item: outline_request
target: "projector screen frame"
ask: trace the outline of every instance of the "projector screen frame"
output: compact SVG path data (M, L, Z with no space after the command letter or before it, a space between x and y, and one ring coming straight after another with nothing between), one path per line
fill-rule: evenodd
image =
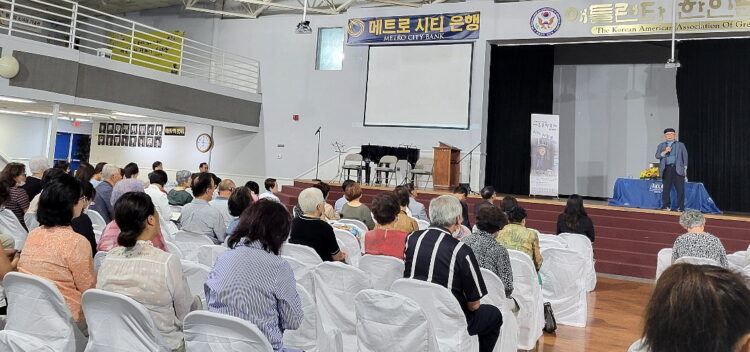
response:
M363 127L395 127L412 128L435 129L466 130L470 130L471 118L471 105L473 76L474 54L475 44L473 41L459 41L447 43L421 43L399 44L390 44L368 45L367 66L363 113ZM367 124L366 120L367 112L367 101L369 85L370 65L370 54L372 47L385 47L408 46L428 46L462 45L460 44L468 44L470 48L469 76L468 85L467 119L465 127L449 127L437 126L415 125L399 125L377 124Z

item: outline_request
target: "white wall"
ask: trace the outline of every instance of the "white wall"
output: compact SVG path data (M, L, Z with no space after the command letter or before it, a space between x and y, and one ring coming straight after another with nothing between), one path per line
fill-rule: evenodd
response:
M46 147L48 124L49 119L25 116L5 115L0 115L0 153L11 159L27 159L41 155L46 155Z

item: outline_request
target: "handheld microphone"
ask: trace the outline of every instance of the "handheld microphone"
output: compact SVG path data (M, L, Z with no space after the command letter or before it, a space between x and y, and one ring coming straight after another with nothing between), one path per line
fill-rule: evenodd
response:
M320 133L322 126L319 126L319 127L315 133L315 135L318 135Z

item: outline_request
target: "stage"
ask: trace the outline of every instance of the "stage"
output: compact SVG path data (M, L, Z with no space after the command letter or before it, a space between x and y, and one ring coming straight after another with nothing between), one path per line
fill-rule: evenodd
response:
M649 279L653 279L655 275L657 252L663 248L670 248L676 238L685 232L678 222L680 213L667 211L610 206L597 201L586 202L586 208L595 225L596 239L593 244L595 255L597 273L620 275ZM707 215L706 231L720 238L728 254L740 250L746 250L750 241L747 235L750 231L750 216L738 215ZM543 233L555 233L557 218L565 206L565 200L537 199L514 195L527 211L528 216L526 225ZM297 196L302 189L309 187L314 183L310 180L296 180L292 186L283 186L278 196L289 209L297 203ZM369 206L374 196L381 192L392 190L396 185L389 187L363 186L362 202ZM432 198L451 192L436 190L418 190L418 200L427 206ZM344 194L339 184L330 184L331 190L327 200L331 205ZM471 224L474 224L473 204L480 201L480 197L471 195L468 199Z

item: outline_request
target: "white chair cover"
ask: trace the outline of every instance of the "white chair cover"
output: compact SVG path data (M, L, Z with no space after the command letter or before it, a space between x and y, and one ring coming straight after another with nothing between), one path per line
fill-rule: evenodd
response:
M314 249L308 246L288 243L284 243L281 248L280 254L286 256L291 257L298 260L307 265L317 266L323 262L320 257Z
M437 284L415 279L399 279L392 284L392 291L410 298L419 304L428 317L433 327L438 344L440 352L478 351L478 337L468 336L466 317L456 299L448 289Z
M55 352L55 350L47 345L41 340L33 336L20 332L8 330L0 331L0 351L7 352Z
M313 292L314 294L314 280L313 273L315 266L308 265L303 263L302 262L291 257L285 256L280 256L289 263L293 270L297 284L302 286L308 293ZM314 299L314 295L312 298Z
M503 323L501 327L500 337L493 351L496 352L517 352L519 329L516 317L512 311L514 303L513 299L507 299L505 295L505 285L498 276L488 269L482 268L481 272L488 290L488 295L482 298L482 303L494 305L500 309L503 317Z
M15 331L30 335L40 340L55 351L83 351L86 346L87 340L72 318L71 313L62 295L54 283L35 276L16 272L7 273L3 282L8 303L7 318L5 330Z
M359 233L365 234L368 230L367 226L362 222L362 221L354 219L339 219L335 221L357 227L361 232Z
M214 245L213 241L204 235L185 231L180 231L174 234L174 244L178 246L182 253L182 259L198 262L198 249L203 245Z
M28 212L24 214L24 221L27 227L28 231L31 231L39 227L39 223L37 219L36 214L35 212Z
M108 253L107 251L98 251L94 256L94 268L97 273L99 269L103 263Z
M360 246L359 239L350 232L345 230L334 228L334 233L337 240L340 240L343 245L340 249L345 251L347 254L347 262L355 267L359 265L359 261L362 255L362 250Z
M324 326L335 326L341 331L345 351L356 351L356 316L353 308L355 295L362 290L373 288L367 274L356 268L340 262L324 262L316 267L314 273L316 303Z
M672 264L671 262L672 252L672 248L663 248L658 252L657 256L657 260L655 280L658 280L662 273Z
M416 302L405 296L392 292L368 289L360 292L355 296L355 300L357 344L359 352L395 352L438 351L437 341L428 316Z
M178 246L170 241L169 241L165 239L165 245L169 253L176 255L178 258L183 259L183 255L182 252Z
M364 255L359 261L359 269L365 272L369 275L374 288L377 290L390 290L392 283L399 279L404 277L405 265L404 261L391 256L381 255Z
M193 296L199 296L202 302L204 307L206 306L204 285L211 271L211 267L191 261L181 260L183 274L187 280L190 291Z
M304 315L303 321L297 330L289 330L284 332L283 341L285 347L301 349L307 352L343 352L343 343L341 333L338 329L329 325L324 326L315 302L308 290L298 283L296 287L301 300L302 307Z
M198 262L212 268L217 259L220 254L228 250L228 248L220 245L204 245L198 248Z
M536 344L537 340L541 337L544 324L543 300L536 270L530 257L525 253L514 250L508 250L511 262L514 284L514 291L512 295L519 305L519 311L517 316L519 331L519 338L518 349L529 350L533 349Z
M545 301L551 303L557 323L578 327L586 327L588 318L587 303L586 278L579 274L586 270L586 260L576 251L564 248L542 248L542 255L544 259L540 272L542 279L542 293Z
M586 290L589 292L594 290L596 285L597 280L595 268L595 263L593 249L591 241L585 236L580 234L564 233L559 234L567 243L567 247L582 254L583 258L587 260L585 275L586 279Z
M675 264L680 263L685 263L695 265L708 265L721 266L717 261L709 258L698 257L688 256L684 256L675 260Z
M419 228L419 230L423 230L428 228L430 225L430 223L428 221L420 219L417 219L415 218Z
M103 231L105 228L107 224L105 220L103 218L97 211L90 209L85 209L84 212L87 216L88 215L92 222L93 226L95 230Z
M160 216L160 226L162 234L168 239L173 240L174 240L174 236L179 230L175 224L171 221L170 220Z
M154 323L148 310L138 302L122 294L96 289L89 289L83 294L82 301L83 308L89 328L89 340L85 352L148 352L152 351L169 352L172 351L167 345Z
M13 212L8 209L2 209L0 212L0 233L6 234L12 236L15 241L15 249L20 250L22 249L25 243L28 233L23 227Z
M736 270L741 270L748 265L748 260L747 255L748 251L738 251L727 255L728 265L729 263L730 268L734 268Z
M264 334L253 324L248 321L232 316L205 311L193 311L186 316L183 327L187 352L233 352L237 351L256 352L273 352L273 349Z
M557 235L547 234L539 234L538 236L540 243L540 248L567 248L567 243L564 238Z

